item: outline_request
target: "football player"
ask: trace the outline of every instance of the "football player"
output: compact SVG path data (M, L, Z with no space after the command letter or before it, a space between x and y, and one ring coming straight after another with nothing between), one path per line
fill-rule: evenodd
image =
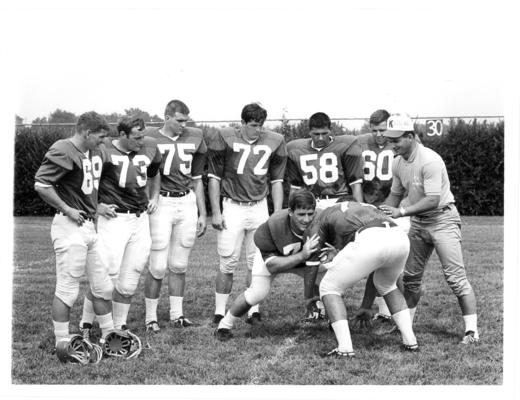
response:
M118 137L106 139L99 149L105 153L102 175L100 179L97 229L98 233L100 254L114 284L112 309L115 329L126 329L126 322L132 297L136 290L141 273L147 263L151 244L148 213L153 211L146 192L147 178L157 176L161 155L154 140L144 136L145 125L143 119L128 117L121 120L117 126ZM92 309L91 293L87 292L84 304L80 329L86 339L90 337L90 329L95 316Z
M343 202L323 211L315 220L306 235L310 237L319 236L320 247L323 251L314 255L309 261L321 259L326 256L329 261L323 263L327 271L320 284L320 293L338 343L338 347L329 352L326 356L350 357L354 355L345 305L342 296L343 292L374 271L373 280L376 290L383 295L392 314L393 319L401 332L404 350L417 351L418 347L412 328L411 316L402 292L396 287L396 281L403 270L408 256L410 244L406 233L392 220L374 206L355 202ZM376 292L367 292L363 301L362 307L358 314L366 314L368 320L373 317L370 307Z
M231 330L236 320L246 313L252 306L256 305L266 298L270 290L271 284L277 275L281 273L293 273L301 276L313 271L313 267L309 268L305 266L305 262L312 254L318 250L318 241L317 236L311 237L304 241L303 234L314 218L315 214L316 202L314 195L306 189L291 192L289 200L289 208L276 212L265 222L259 226L254 235L254 242L257 247L252 273L252 282L250 287L236 298L229 310L219 324L213 335L220 340L226 340L232 337ZM312 284L306 288L305 294L306 300L312 299L314 292Z
M253 103L245 106L241 114L242 125L221 130L208 140L208 163L209 193L213 216L212 225L217 231L217 248L220 259L220 267L216 277L215 312L213 322L218 323L225 313L226 304L233 285L233 274L240 256L244 242L247 262L247 286L251 281L251 274L255 252L253 236L258 226L268 218L267 196L270 183L274 211L281 210L283 199L283 189L282 185L287 157L286 146L283 136L262 128L268 112L258 104ZM250 323L261 319L258 306L250 310ZM223 199L221 212L220 203L221 195Z
M160 185L159 195L152 197L150 207L158 209L150 217L150 227L152 242L149 267L145 282L146 324L147 332L155 333L159 331L157 308L162 281L169 269L168 280L170 311L170 319L175 327L188 327L194 324L183 314L183 301L189 256L197 236L201 236L206 231L206 209L202 176L206 160L207 149L201 129L186 126L190 111L186 104L179 100L172 100L166 105L164 126L152 129L146 133L156 141L162 156L160 172L152 182L152 187Z
M74 135L70 138L58 140L49 148L35 177L35 190L45 202L57 210L51 226L51 236L56 257L56 288L52 306L52 317L56 342L69 336L70 309L76 300L79 292L79 280L86 271L92 296L93 308L99 322L103 337L114 328L111 306L113 286L99 253L99 244L94 222L97 206L99 180L104 157L98 148L109 131L109 127L105 119L95 112L81 114L77 122Z

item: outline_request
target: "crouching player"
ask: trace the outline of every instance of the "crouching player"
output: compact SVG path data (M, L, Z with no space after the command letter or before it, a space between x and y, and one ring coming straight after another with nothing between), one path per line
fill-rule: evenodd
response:
M113 299L113 317L115 329L126 329L126 323L132 297L137 289L141 273L147 263L151 245L148 212L154 212L153 208L148 209L149 202L146 190L147 178L156 176L161 162L161 156L154 139L144 136L145 125L143 119L129 117L121 120L117 126L118 138L107 138L99 148L105 155L106 162L104 164L99 186L98 222L97 223L100 254L114 284ZM92 295L88 291L84 303L80 329L84 337L88 339L94 318L91 301ZM158 185L155 189L158 195Z
M307 273L313 273L316 268L305 267L305 261L318 250L318 240L316 235L304 241L303 234L313 220L315 215L316 200L312 192L302 189L292 193L289 199L289 208L276 212L265 222L259 226L254 235L254 242L257 248L252 269L252 282L250 287L236 298L229 310L219 324L214 334L219 340L226 340L232 337L231 330L236 320L243 315L253 306L258 304L267 297L273 280L279 273L293 273L303 276ZM314 279L305 279L310 283L305 287L304 294L307 300L312 298L313 292Z
M401 333L403 342L403 349L409 351L418 351L418 346L412 327L410 313L403 295L396 286L396 281L403 270L408 256L410 244L406 233L389 218L375 207L367 204L351 202L344 202L323 211L315 220L307 233L308 236L318 234L322 251L310 259L327 256L328 262L324 263L327 270L320 284L320 293L338 343L338 347L329 352L326 356L345 357L354 356L346 309L342 296L346 289L351 287L374 271L373 278L375 288L384 298L395 322ZM374 291L363 300L362 308L369 312L368 307L372 304L375 293Z

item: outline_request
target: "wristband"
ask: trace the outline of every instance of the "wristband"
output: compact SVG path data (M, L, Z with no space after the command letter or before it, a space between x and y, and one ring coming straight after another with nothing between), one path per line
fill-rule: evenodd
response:
M404 217L406 215L406 211L404 207L400 207L399 210L400 212L402 217Z

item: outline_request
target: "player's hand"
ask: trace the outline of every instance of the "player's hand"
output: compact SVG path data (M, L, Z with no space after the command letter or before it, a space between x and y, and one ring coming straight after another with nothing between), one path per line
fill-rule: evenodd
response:
M154 213L158 208L158 199L150 199L148 203L147 209L147 213L150 214Z
M216 229L220 231L227 228L226 227L225 221L221 213L215 213L212 217L212 226Z
M76 222L78 226L82 226L84 224L87 215L85 211L83 211L70 207L63 211L64 214L75 222Z
M117 212L116 214L115 209L118 207L114 204L111 204L99 203L97 208L97 212L98 214L107 218L116 218L117 216Z
M324 264L328 263L338 254L338 250L332 245L326 242L324 247L321 250L319 257L321 263Z
M364 308L360 308L356 313L350 320L352 323L352 327L359 330L361 329L370 330L372 327L372 321L374 316L374 312L370 309Z
M399 208L391 207L387 205L380 205L379 208L382 211L387 215L393 218L398 218L402 216L400 211Z
M197 237L201 237L205 233L207 225L205 216L199 216L197 222L197 229L196 231Z
M302 253L303 253L305 259L309 258L312 254L318 250L319 240L319 236L316 234L312 235L314 236L308 238L305 243L302 249Z

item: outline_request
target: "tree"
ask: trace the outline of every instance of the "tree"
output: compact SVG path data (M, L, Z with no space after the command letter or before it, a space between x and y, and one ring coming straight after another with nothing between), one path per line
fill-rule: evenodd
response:
M23 124L23 118L17 115L15 115L15 124L18 125Z
M59 109L56 109L55 111L50 114L48 121L50 123L55 123L53 124L62 123L74 123L77 121L77 117L74 113Z

